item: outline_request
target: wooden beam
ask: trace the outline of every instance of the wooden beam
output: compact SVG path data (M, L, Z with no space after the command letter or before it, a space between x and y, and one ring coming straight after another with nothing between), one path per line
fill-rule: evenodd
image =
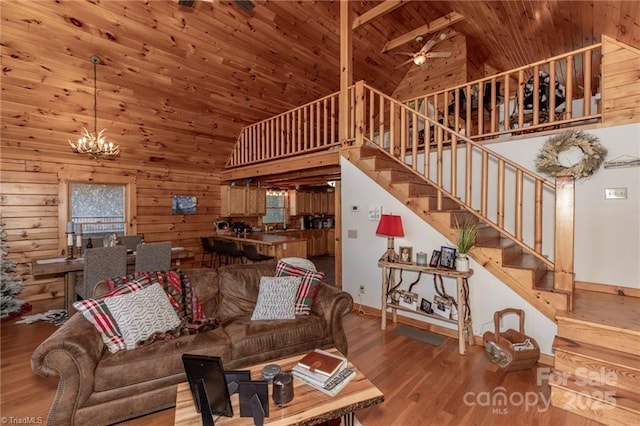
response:
M340 89L339 112L339 140L341 143L347 140L349 127L349 102L348 89L353 81L353 73L352 69L353 57L352 34L351 26L352 20L352 11L348 0L340 0Z
M427 34L436 32L448 27L464 19L464 16L456 12L452 12L407 33L401 36L387 42L383 48L382 53L386 52L413 40L418 36L423 36Z
M326 151L279 160L270 161L258 164L230 169L222 172L220 178L223 182L248 178L258 178L262 176L268 176L323 167L339 166L340 162L340 158L339 151Z
M359 16L355 18L352 27L353 30L357 29L358 27L367 23L377 18L394 10L402 5L406 0L387 0L377 6L376 6Z

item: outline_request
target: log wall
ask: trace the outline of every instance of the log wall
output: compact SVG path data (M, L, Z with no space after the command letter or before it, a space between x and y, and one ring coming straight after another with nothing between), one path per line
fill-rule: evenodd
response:
M608 126L629 123L637 123L640 119L640 71L640 50L621 43L609 37L603 36L602 87L602 106L603 120Z
M94 174L98 176L106 174L134 177L136 182L137 233L144 234L146 241L171 241L173 246L184 247L196 253L195 258L181 263L180 268L200 266L200 236L212 234L212 223L218 218L220 211L220 178L218 174L204 171L189 172L144 166L133 168L122 165L116 161L87 161L83 155L69 153L67 161L49 161L32 157L26 152L22 157L3 154L0 164L0 196L2 207L2 224L7 233L8 257L18 262L17 268L24 281L24 291L18 296L21 300L32 301L46 299L56 299L56 303L63 305L63 277L50 277L35 280L30 271L32 258L61 255L65 242L60 240L60 223L64 224L67 218L59 218L58 208L62 201L58 196L58 172L81 178ZM196 215L171 215L171 203L173 194L197 196L198 207Z

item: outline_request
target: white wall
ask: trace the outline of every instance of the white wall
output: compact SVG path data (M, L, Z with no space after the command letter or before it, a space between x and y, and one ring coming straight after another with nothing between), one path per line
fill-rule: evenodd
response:
M598 282L640 288L639 278L640 258L640 167L622 169L603 169L586 181L579 181L576 186L576 280ZM381 308L381 271L376 262L386 249L386 238L374 235L378 222L368 220L369 205L381 204L384 212L402 215L405 237L396 239L396 248L404 245L413 247L414 256L419 251L430 253L444 245L454 245L350 163L342 158L342 219L343 289L352 294L356 303L377 308ZM526 333L537 339L543 353L551 353L551 345L556 332L556 325L473 260L471 264L475 274L469 280L474 334L481 335L486 331L493 330L493 313L508 306L525 310ZM588 131L598 136L609 151L609 160L621 155L640 156L640 125L628 125L619 127ZM490 145L492 149L533 170L533 159L546 138L533 138ZM426 275L414 288L421 296L432 300L434 292L432 276ZM628 200L604 200L604 187L628 187ZM452 328L451 324L417 315L405 314L420 320ZM455 280L444 279L448 293L455 295ZM504 328L517 328L516 317L512 316L504 321ZM405 288L416 279L416 275L406 272L403 283ZM359 285L365 285L365 296L358 296ZM355 231L358 238L348 238L349 231ZM352 206L359 206L359 211L354 212Z

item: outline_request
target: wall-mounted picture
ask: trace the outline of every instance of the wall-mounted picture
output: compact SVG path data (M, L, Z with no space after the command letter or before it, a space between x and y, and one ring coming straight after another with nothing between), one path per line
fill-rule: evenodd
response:
M413 248L411 247L405 246L401 246L400 248L399 246L400 253L400 257L399 262L402 263L412 263L412 256Z
M440 260L439 265L445 268L451 269L455 269L456 249L451 247L441 246L440 255Z
M189 196L173 195L172 200L172 214L196 214L197 208L197 197L193 196Z
M435 249L432 253L432 254L429 265L430 267L437 268L439 264L440 256L440 251L436 250Z

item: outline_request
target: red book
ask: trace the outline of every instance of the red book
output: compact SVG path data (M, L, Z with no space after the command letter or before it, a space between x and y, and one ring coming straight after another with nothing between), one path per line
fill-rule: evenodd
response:
M316 349L303 357L297 364L308 369L312 372L322 374L330 377L339 370L346 359L319 349Z

